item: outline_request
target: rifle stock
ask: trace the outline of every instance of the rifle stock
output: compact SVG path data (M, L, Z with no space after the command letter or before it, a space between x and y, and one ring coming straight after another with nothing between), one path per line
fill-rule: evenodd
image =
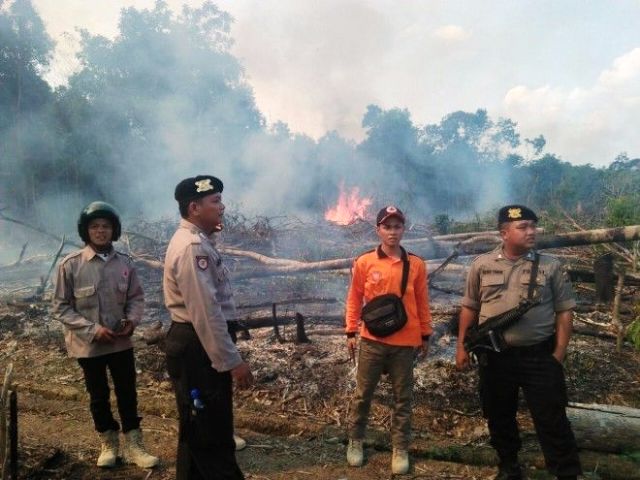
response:
M489 318L480 325L477 324L467 330L465 337L464 344L465 350L470 353L482 349L495 351L499 352L507 348L503 333L508 328L514 324L527 312L539 303L539 299L533 300L526 298L521 300L520 304L516 307L500 314Z

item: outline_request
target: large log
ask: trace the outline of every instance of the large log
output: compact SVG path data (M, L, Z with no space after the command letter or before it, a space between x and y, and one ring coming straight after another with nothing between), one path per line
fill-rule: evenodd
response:
M271 265L271 268L258 268L234 273L234 279L240 279L282 275L292 275L310 272L345 269L351 266L353 258L344 258L311 262L303 262L291 259L277 259L254 252L222 247L223 253L251 258L265 265ZM600 229L554 235L546 235L539 238L537 244L537 249L555 248L613 242L633 241L640 239L640 225L609 229ZM500 243L500 238L492 232L488 232L459 243L457 247L461 254L476 254L486 252L496 247ZM133 257L139 262L153 268L163 268L163 262L139 257ZM433 259L427 261L429 270L436 268L442 261ZM452 250L451 243L442 245Z
M580 448L611 453L640 452L640 410L628 407L591 404L570 403L567 409L567 415L571 423L577 441Z
M635 241L640 239L640 225L621 227L617 228L588 230L561 234L540 236L537 240L536 247L539 249L557 248L605 243ZM494 248L499 244L500 240L496 235L483 235L472 238L461 243L459 247L461 253L484 253Z

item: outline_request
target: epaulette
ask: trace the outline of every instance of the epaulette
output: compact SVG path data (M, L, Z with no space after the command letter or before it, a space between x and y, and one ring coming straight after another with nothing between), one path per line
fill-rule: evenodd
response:
M73 258L77 257L77 256L81 255L83 250L78 250L71 253L64 257L60 263L61 265L64 264Z
M130 262L133 262L134 260L132 256L128 254L114 249L115 254L116 254L123 257Z
M490 250L490 251L479 254L473 259L474 262L479 259L485 256L488 256L494 253L494 250Z

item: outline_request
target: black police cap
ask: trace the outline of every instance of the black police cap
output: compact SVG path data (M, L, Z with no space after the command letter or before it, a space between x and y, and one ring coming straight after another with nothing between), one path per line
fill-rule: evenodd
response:
M223 192L223 182L216 177L208 175L197 175L199 176L186 178L177 184L174 194L174 198L179 202L187 200L194 200L209 195Z
M538 218L536 214L532 210L525 206L521 205L508 205L501 208L498 213L498 225L507 222L525 220L529 220L533 221L538 222Z
M376 225L379 225L388 219L392 217L396 217L404 223L405 223L405 217L402 211L394 206L390 205L381 209L378 213L376 219Z

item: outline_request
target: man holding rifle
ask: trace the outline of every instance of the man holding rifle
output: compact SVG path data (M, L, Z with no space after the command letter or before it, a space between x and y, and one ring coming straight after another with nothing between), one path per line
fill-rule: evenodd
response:
M523 390L543 452L548 470L562 480L575 480L582 473L576 443L566 412L567 398L564 373L562 365L572 330L572 309L576 306L568 276L557 259L534 251L538 217L531 209L520 205L509 205L499 209L498 222L502 244L492 251L477 257L472 264L468 276L461 310L456 359L458 369L467 369L470 363L470 352L477 357L480 365L480 394L484 416L488 419L491 443L497 452L500 462L496 480L519 480L523 478L517 456L521 446L516 418L519 388Z

